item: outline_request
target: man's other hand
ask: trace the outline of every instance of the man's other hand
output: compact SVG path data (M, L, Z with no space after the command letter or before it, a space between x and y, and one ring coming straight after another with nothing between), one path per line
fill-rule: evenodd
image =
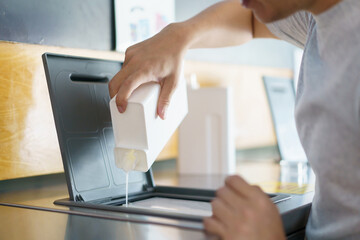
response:
M282 222L277 208L266 194L257 186L249 185L245 180L238 176L230 176L225 180L225 185L216 192L216 197L212 203L213 216L204 219L204 226L206 231L212 234L218 235L222 239L229 240L238 239L255 240L271 239L278 240L285 239Z

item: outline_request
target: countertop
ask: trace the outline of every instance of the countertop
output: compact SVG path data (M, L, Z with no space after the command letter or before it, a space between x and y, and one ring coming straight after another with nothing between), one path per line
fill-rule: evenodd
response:
M63 173L42 176L4 181L0 182L0 239L143 239L207 239L212 237L204 232L201 223L188 222L157 217L143 216L97 210L61 206L53 204L54 200L68 197L67 187ZM311 169L303 165L296 165L280 164L272 161L252 162L243 161L238 164L236 173L239 174L252 184L258 184L266 190L274 192L284 192L282 183L291 183L293 187L297 185L305 193L291 194L291 199L277 204L279 211L282 216L284 227L289 239L304 231L310 209L313 196L313 187L314 177ZM224 184L225 175L176 175L176 163L171 161L167 163L155 164L153 169L155 185L177 186L204 189L217 189Z

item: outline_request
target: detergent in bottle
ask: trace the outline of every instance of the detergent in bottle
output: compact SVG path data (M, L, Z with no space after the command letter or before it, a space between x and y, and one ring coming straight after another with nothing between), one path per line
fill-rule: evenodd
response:
M110 109L115 142L114 155L117 168L123 169L127 173L134 170L144 172L148 171L163 148L182 121L188 112L188 104L187 97L186 82L184 78L180 78L179 83L173 94L167 110L166 120L162 120L157 114L157 105L160 92L160 84L156 83L147 83L142 85L135 90L129 98L127 108L124 113L120 113L116 105L115 97L110 100Z

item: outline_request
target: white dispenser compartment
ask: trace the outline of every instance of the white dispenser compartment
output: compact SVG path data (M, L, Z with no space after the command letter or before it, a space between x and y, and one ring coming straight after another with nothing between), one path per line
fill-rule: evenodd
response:
M157 114L157 106L160 90L160 85L156 83L148 83L142 85L134 91L128 100L127 110L123 113L119 113L114 97L110 102L110 109L114 135L115 143L114 153L116 166L126 171L134 170L144 172L148 171L159 154L172 135L178 127L188 112L188 106L186 84L184 78L181 78L177 87L172 96L167 112L166 119L162 120Z
M233 115L232 98L232 94L231 89L223 87L208 87L204 88L188 87L189 112L179 129L179 149L178 170L180 174L233 174L235 171L235 145L233 135L233 124L232 119Z

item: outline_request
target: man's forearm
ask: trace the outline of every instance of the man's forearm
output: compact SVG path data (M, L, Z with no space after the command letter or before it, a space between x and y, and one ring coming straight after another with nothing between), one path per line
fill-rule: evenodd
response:
M223 1L212 6L190 19L186 21L174 24L173 26L176 30L179 37L179 41L183 41L184 46L186 49L193 48L210 48L231 46L238 45L248 42L253 38L252 12L242 7L240 1Z

